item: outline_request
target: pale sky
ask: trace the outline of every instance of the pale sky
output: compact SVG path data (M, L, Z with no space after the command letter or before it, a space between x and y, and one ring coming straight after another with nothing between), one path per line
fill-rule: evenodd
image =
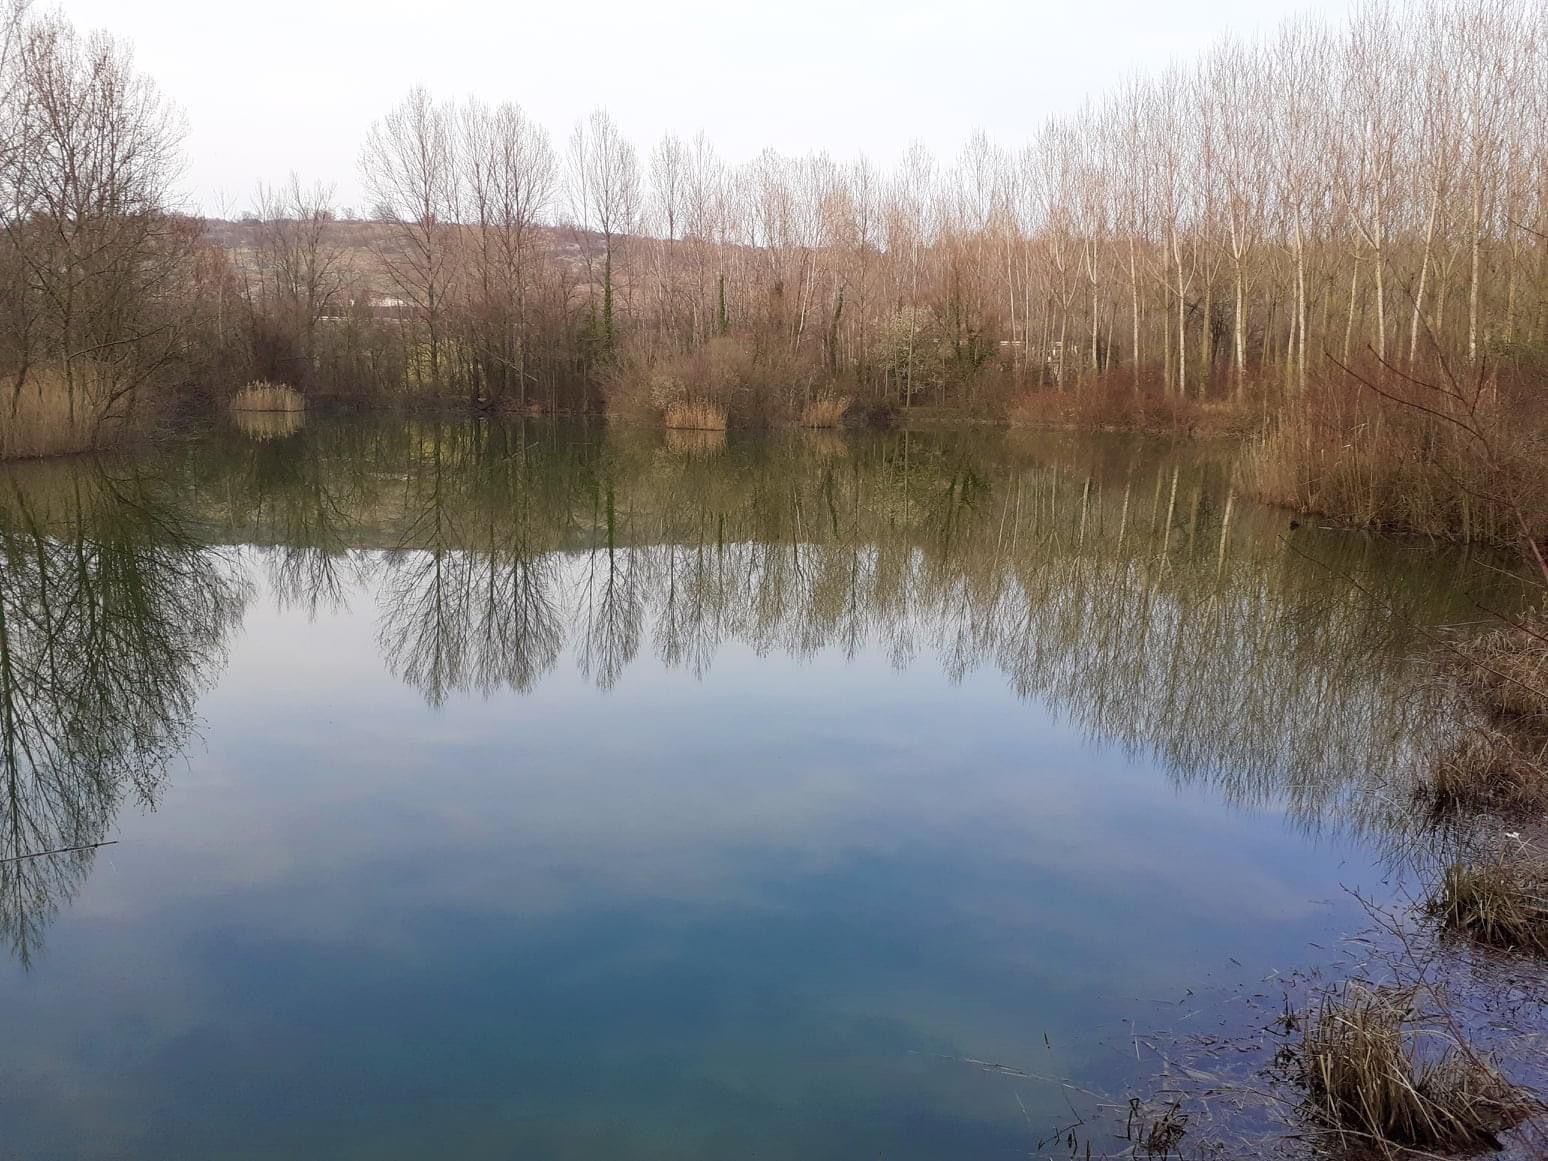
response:
M881 164L891 164L914 137L948 159L977 127L1002 144L1020 144L1049 114L1073 108L1127 75L1191 57L1227 32L1253 35L1296 13L1342 18L1349 0L936 0L770 0L756 4L726 0L587 0L567 4L454 0L267 0L219 5L202 0L62 0L60 6L80 27L105 29L133 43L138 63L184 111L188 120L186 194L192 206L213 213L251 207L255 183L281 181L291 172L336 184L338 204L364 208L356 162L367 128L418 82L440 97L517 101L561 143L577 119L601 104L644 152L667 129L687 137L703 128L729 162L745 161L767 145L794 154L824 149L840 160L864 153Z

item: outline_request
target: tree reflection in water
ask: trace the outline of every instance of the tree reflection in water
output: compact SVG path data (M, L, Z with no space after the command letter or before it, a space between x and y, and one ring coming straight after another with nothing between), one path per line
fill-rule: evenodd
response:
M246 588L221 555L191 536L182 515L151 479L131 474L117 479L96 465L50 466L0 475L0 770L4 791L0 822L0 935L24 963L30 961L53 914L74 895L92 866L92 849L32 858L36 852L101 843L125 801L154 804L169 761L181 752L193 727L194 703L222 663L225 637L241 616Z
M1362 773L1390 771L1436 718L1410 664L1421 643L1411 626L1467 616L1479 585L1495 585L1487 600L1509 602L1511 584L1460 556L1307 529L1287 534L1284 516L1243 502L1231 492L1229 451L1027 434L748 437L689 453L648 432L419 422L340 432L347 446L330 456L349 477L351 536L298 545L299 520L261 534L238 519L234 539L284 540L282 551L360 552L378 605L379 637L389 667L438 705L456 691L526 690L557 664L568 642L579 668L605 689L621 679L646 645L659 663L706 676L726 642L803 657L831 648L851 657L877 647L901 667L928 653L952 677L992 665L1025 697L1041 698L1093 736L1156 755L1181 780L1209 779L1240 802L1280 800L1298 817L1354 808ZM327 488L330 471L295 473L297 488ZM316 494L289 506L340 512L337 499ZM309 429L293 444L327 447L325 434ZM1376 602L1346 583L1346 574L1384 597ZM371 479L359 479L358 463L375 464Z
M726 644L806 658L826 649L851 658L874 649L900 667L930 660L954 679L987 667L1097 739L1156 757L1178 782L1206 781L1242 804L1274 804L1302 822L1398 833L1407 824L1399 778L1404 758L1445 720L1412 663L1423 643L1412 626L1474 617L1474 599L1504 607L1519 597L1509 578L1458 555L1301 528L1232 494L1230 450L1029 433L738 436L711 447L673 447L659 433L552 424L397 421L314 423L287 437L255 443L228 432L113 477L95 466L61 464L0 477L0 726L4 729L5 855L99 841L124 800L151 801L191 728L195 699L214 673L247 591L220 544L244 544L280 606L312 617L371 601L384 664L436 706L461 692L529 691L569 653L582 674L609 689L646 657L706 679ZM0 864L4 934L25 959L51 913L76 890L92 859L88 853Z

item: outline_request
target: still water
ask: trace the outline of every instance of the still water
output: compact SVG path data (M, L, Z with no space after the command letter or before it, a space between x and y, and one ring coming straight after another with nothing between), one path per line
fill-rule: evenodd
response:
M297 430L224 430L142 458L18 465L0 477L0 956L0 1154L21 1159L1022 1158L1071 1115L1075 1090L1118 1092L1138 1070L1131 1035L1189 988L1260 980L1362 922L1349 888L1388 898L1401 871L1402 757L1443 719L1415 668L1418 624L1461 622L1513 597L1503 574L1453 553L1300 527L1233 494L1230 448L1004 432L697 437L559 425L314 421ZM17 861L15 856L106 840L114 845Z

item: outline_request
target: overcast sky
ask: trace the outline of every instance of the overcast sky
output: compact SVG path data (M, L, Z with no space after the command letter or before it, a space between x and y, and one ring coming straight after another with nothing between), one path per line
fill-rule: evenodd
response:
M517 100L561 142L576 119L601 104L643 150L665 131L707 131L729 161L745 160L766 146L789 152L825 150L842 159L863 153L890 164L916 136L945 158L977 127L1002 143L1021 142L1051 113L1072 108L1131 72L1190 57L1227 32L1255 34L1296 13L1343 17L1348 0L892 0L860 3L849 0L601 0L537 4L519 0L277 0L218 5L205 0L62 0L62 9L84 28L103 28L132 42L138 63L187 114L187 196L206 212L250 207L256 182L282 180L290 171L337 184L339 204L363 207L356 165L367 127L418 82L439 96Z

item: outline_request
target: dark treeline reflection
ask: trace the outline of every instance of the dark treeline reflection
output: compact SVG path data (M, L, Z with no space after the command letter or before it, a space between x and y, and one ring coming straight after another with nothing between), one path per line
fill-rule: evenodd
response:
M1425 644L1413 626L1476 618L1478 602L1506 605L1519 598L1508 578L1456 554L1291 526L1285 516L1234 497L1230 449L1041 433L725 436L579 427L428 422L316 425L282 440L256 442L233 435L193 450L185 470L215 537L254 545L280 601L312 609L339 603L356 582L374 588L384 661L436 705L457 691L529 690L569 650L596 684L610 688L642 654L703 677L726 642L795 656L880 648L899 666L929 660L954 677L984 666L999 669L1021 696L1039 698L1096 737L1156 756L1180 779L1210 779L1240 802L1282 801L1300 818L1387 816L1396 800L1380 777L1441 718L1411 662Z
M0 474L0 833L0 933L23 963L29 961L51 916L75 893L94 860L92 849L46 855L39 853L102 842L124 801L154 802L168 762L180 753L192 728L195 700L218 668L227 632L241 617L245 587L217 552L191 533L177 497L187 492L135 470L116 475L94 464L51 464Z

